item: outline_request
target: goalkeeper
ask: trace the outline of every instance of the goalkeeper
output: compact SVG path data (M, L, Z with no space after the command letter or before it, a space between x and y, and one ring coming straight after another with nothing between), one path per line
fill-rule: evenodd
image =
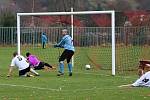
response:
M44 69L45 65L46 66L49 68L53 68L50 64L43 62L40 61L36 56L31 54L32 53L27 52L26 54L28 62L29 62L31 66L34 66L32 67L36 70L39 70Z
M72 57L74 54L75 49L72 42L73 41L70 35L68 35L68 33L66 29L63 29L62 32L63 37L62 38L60 42L57 44L53 46L55 47L59 47L64 48L64 50L59 59L59 71L57 72L60 72L56 75L59 76L64 75L64 62L65 58L67 61L69 73L69 76L72 76L72 63L70 61Z

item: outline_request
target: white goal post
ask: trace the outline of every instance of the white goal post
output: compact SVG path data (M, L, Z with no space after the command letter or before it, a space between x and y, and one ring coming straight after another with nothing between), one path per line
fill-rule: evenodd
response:
M73 10L70 11L72 12L46 12L30 13L17 13L17 43L18 41L17 46L18 50L18 54L20 54L20 17L23 16L31 16L46 15L52 15L50 16L59 15L70 15L72 16L71 19L72 24L73 22L73 15L77 15L90 14L111 14L111 25L112 31L111 29L112 37L112 75L115 75L115 11L112 10L108 11L81 11L73 12ZM72 29L71 33L72 31L72 37L73 35L73 23L72 25Z

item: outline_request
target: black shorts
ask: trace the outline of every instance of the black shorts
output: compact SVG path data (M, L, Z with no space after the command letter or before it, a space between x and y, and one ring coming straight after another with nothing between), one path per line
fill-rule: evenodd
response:
M40 62L39 65L34 67L35 70L39 70L44 69L45 62Z
M60 61L64 61L66 58L67 62L68 63L69 63L71 59L74 54L74 51L70 50L67 50L65 49L59 59L59 63Z
M30 71L30 66L25 69L19 71L19 76L25 75L26 73Z

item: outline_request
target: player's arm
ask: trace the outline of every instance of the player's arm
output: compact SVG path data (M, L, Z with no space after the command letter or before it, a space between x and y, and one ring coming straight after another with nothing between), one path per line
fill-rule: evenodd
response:
M8 77L10 77L12 75L13 67L14 66L10 66L9 69L7 76Z
M48 39L46 35L45 38L45 42L48 42Z
M63 39L56 45L60 45L59 46L63 44L64 39Z
M138 74L140 78L144 73L144 69L146 62L142 60L140 60L139 63L138 70Z
M127 84L125 85L121 85L117 87L133 87L133 85L131 84Z
M144 73L143 69L139 68L138 69L138 76L141 77Z
M29 57L25 58L27 60L25 61L29 63Z
M138 78L134 83L131 84L121 85L117 87L137 87L141 86L141 80L143 80L144 76L142 75L139 80Z
M62 40L58 43L53 46L55 47L59 47L63 48L64 40L65 39L60 39Z
M11 66L10 64L9 69L7 76L8 77L10 77L12 74L13 68L15 65L15 59L13 58L11 62Z

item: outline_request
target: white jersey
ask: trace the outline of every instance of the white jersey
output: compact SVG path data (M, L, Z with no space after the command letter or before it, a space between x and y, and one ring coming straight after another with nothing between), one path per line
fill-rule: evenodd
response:
M21 70L25 69L29 67L29 63L27 63L26 58L20 55L15 56L12 60L11 63L10 67L11 66L15 66L18 67L19 70Z
M150 71L149 71L144 74L137 80L131 85L133 86L141 86L150 87Z

